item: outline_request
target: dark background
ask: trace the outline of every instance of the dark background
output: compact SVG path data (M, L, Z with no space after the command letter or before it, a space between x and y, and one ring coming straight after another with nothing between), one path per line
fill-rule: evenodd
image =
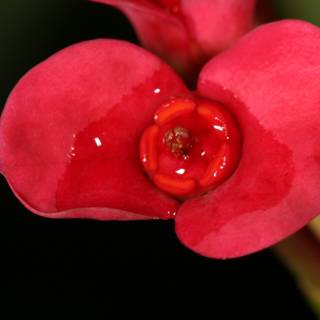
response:
M40 314L45 319L51 318L62 319L83 313L88 319L107 318L115 310L119 316L126 311L139 314L147 313L147 305L153 309L148 313L150 319L164 311L167 317L173 316L173 311L179 311L180 318L196 311L198 320L207 317L219 319L250 317L258 319L264 315L276 318L282 316L300 319L314 319L297 288L294 280L270 250L234 260L222 261L204 258L183 247L175 237L173 223L169 221L132 222L60 221L44 219L30 213L15 199L2 176L0 183L1 245L1 288L4 304L9 308L10 317L0 315L2 319L12 319L17 311L23 311L25 316ZM125 17L114 9L82 0L1 0L0 5L0 105L3 106L10 91L19 78L29 69L59 49L82 40L102 37L122 39L137 42L134 32ZM275 17L296 16L298 9L285 10L286 1L282 1L283 6L278 3ZM40 313L40 306L46 306L46 313ZM69 307L63 313L61 306Z

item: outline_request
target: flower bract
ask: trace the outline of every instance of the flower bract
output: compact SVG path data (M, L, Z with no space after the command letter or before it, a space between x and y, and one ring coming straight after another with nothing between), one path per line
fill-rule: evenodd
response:
M62 50L29 71L18 83L9 96L0 120L0 169L16 195L28 209L40 215L53 218L87 218L107 220L154 219L175 218L177 236L186 246L203 255L216 258L238 257L268 247L298 230L320 212L319 138L320 134L320 55L320 29L303 21L288 20L260 26L246 35L231 48L210 60L201 71L195 92L191 92L175 72L156 56L130 43L116 40L94 40L80 43ZM195 97L223 106L235 120L241 134L241 155L237 164L226 180L209 190L184 199L178 198L158 187L147 174L141 162L140 145L144 131L153 124L154 116L162 105L171 99L189 99ZM178 124L164 131L168 148L180 157L188 153L194 140L190 138L186 120L184 129Z

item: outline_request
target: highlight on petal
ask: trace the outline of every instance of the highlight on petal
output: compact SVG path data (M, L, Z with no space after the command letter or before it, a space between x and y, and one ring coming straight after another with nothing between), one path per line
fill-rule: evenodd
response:
M253 22L255 4L255 0L163 0L91 0L93 1L111 5L121 10L131 21L143 46L159 55L163 58L189 79L197 73L205 62L216 53L226 48L245 32L249 30Z
M186 91L185 86L172 70L157 58L139 47L125 42L113 40L95 40L77 44L62 50L28 72L19 82L12 92L8 99L0 121L0 171L4 174L12 189L25 206L34 212L49 217L82 217L100 219L139 219L147 217L169 218L171 213L176 210L177 202L157 189L143 173L143 169L139 161L139 145L140 137L144 129L150 122L155 109L169 96Z
M319 144L320 136L320 29L308 23L300 21L288 20L262 26L242 38L234 47L211 60L202 71L198 84L198 90L201 95L224 103L238 119L243 135L243 153L239 166L233 175L225 183L209 194L186 202L179 211L176 220L177 235L184 244L199 253L209 257L224 258L236 257L251 253L267 247L290 235L302 227L320 213L320 148Z

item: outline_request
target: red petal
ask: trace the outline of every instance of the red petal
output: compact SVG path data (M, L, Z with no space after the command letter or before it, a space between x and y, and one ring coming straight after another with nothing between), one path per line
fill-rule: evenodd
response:
M199 81L199 94L223 102L228 106L238 119L243 135L243 155L238 168L232 177L223 185L208 195L189 201L181 208L176 219L176 227L177 233L182 242L194 250L209 257L224 258L240 256L262 249L279 241L301 228L320 212L320 149L319 145L320 133L320 29L305 22L293 21L283 21L263 26L244 37L231 49L213 59L202 71Z
M255 5L256 0L200 0L181 0L181 9L185 17L189 32L204 52L210 57L214 54L226 48L240 36L251 28L253 21Z
M116 7L122 11L131 21L142 43L145 47L161 56L183 74L192 77L209 57L226 47L238 37L249 29L252 23L254 10L255 0L200 0L180 0L180 6L173 9L171 4L166 8L166 2L179 3L179 1L165 1L161 0L157 1L137 0L93 0L93 1L111 5ZM162 3L162 5L156 5L156 3Z
M78 44L63 50L37 66L24 76L10 95L0 122L0 168L18 197L34 212L52 217L84 217L100 219L121 219L142 218L140 215L168 218L168 211L174 211L178 203L159 191L145 176L139 161L139 141L144 128L151 123L154 111L169 96L186 91L184 84L164 63L144 50L125 42L108 40L96 40Z

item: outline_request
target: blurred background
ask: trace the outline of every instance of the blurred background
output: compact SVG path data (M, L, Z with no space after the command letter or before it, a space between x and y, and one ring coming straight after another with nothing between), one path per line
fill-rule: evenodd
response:
M181 245L175 237L173 222L167 221L134 222L56 221L44 219L30 213L15 199L2 176L0 180L1 244L2 283L1 288L4 301L12 302L20 308L10 308L10 319L18 310L33 314L40 313L38 306L49 306L43 318L62 318L80 313L92 318L106 318L115 310L119 316L125 311L147 313L147 306L152 308L151 318L163 311L170 317L172 310L179 311L180 316L195 311L200 319L207 315L211 318L222 319L232 317L251 317L258 319L263 315L293 317L297 319L316 319L297 287L295 280L270 249L243 258L225 261L211 260L195 254ZM10 91L18 80L26 71L58 50L79 41L101 37L122 39L138 43L134 32L126 18L115 9L83 0L0 0L0 106L3 106ZM265 21L287 18L301 18L320 25L320 0L275 0L271 1L261 1L259 7L263 12L261 19ZM68 307L62 315L59 306L63 305Z

